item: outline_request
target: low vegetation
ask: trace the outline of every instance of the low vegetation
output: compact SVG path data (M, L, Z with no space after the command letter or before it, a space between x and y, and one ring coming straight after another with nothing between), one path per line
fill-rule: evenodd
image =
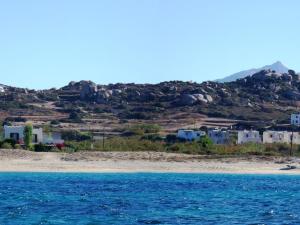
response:
M42 144L32 145L30 137L32 136L32 126L28 123L25 129L25 136L24 145L20 145L14 139L8 139L0 140L0 148L7 149L25 149L39 152L60 151L68 152L85 151L152 151L176 153L209 155L228 156L246 156L250 155L263 156L287 156L292 153L295 156L300 156L300 146L294 145L291 150L290 144L258 144L250 143L241 145L237 145L235 140L233 139L231 144L223 145L215 145L209 137L205 136L196 141L186 141L177 139L175 134L162 135L160 126L153 124L137 124L121 131L122 136L106 137L101 140L93 140L93 135L89 132L81 132L73 130L65 131L62 132L62 137L65 141L65 144L60 146L51 146ZM45 130L50 130L50 128L44 127Z
M158 151L174 153L195 154L207 155L234 156L249 156L253 155L258 156L290 156L291 146L287 144L259 144L251 143L240 145L235 144L223 145L214 145L208 137L203 138L198 141L186 142L178 140L169 142L167 139L153 134L150 139L149 136L114 137L105 139L104 141L93 141L89 140L85 141L67 141L66 144L68 151L140 151ZM300 146L294 145L291 153L295 156L300 156Z

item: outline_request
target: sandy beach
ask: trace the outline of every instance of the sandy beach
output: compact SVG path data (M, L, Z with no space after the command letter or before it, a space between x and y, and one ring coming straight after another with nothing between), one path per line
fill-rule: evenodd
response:
M3 172L168 172L191 173L221 173L244 174L300 174L300 159L296 158L252 157L242 157L220 158L209 156L190 155L155 152L84 152L70 153L40 152L33 152L22 150L2 150L0 152L0 171ZM298 169L288 170L279 170L287 165L294 165Z

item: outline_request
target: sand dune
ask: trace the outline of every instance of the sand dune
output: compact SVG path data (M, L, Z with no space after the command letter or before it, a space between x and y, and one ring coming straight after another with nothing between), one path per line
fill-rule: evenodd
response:
M21 150L0 150L0 171L5 172L169 172L192 173L207 173L260 174L300 174L300 169L288 170L279 170L288 164L296 166L300 168L300 159L296 158L255 157L239 157L223 158L219 157L178 154L157 152L88 152L66 153L56 153L52 152L40 153Z

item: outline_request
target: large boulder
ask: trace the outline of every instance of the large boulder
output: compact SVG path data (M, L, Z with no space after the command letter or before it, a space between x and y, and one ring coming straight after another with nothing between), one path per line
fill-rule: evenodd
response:
M4 86L0 85L0 93L5 93L5 89Z
M198 101L202 102L207 103L207 98L206 100L203 94L194 94L193 96L197 98Z
M195 95L188 94L184 94L180 96L180 101L179 101L181 105L191 105L195 104L198 100L197 97L193 96Z
M212 96L207 94L208 95L205 95L206 98L209 103L213 102L213 100Z
M88 100L92 98L94 99L96 97L98 89L97 90L97 85L94 83L90 81L81 81L80 84L81 82L80 87L81 85L80 96L81 100Z

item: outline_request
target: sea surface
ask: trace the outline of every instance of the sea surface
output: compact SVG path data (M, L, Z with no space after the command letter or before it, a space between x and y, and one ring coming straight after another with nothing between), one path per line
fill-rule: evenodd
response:
M206 174L156 174L151 173L123 174L114 173L110 174L43 173L0 173L0 224L123 224L237 224L300 224L300 176L256 175L228 175Z

